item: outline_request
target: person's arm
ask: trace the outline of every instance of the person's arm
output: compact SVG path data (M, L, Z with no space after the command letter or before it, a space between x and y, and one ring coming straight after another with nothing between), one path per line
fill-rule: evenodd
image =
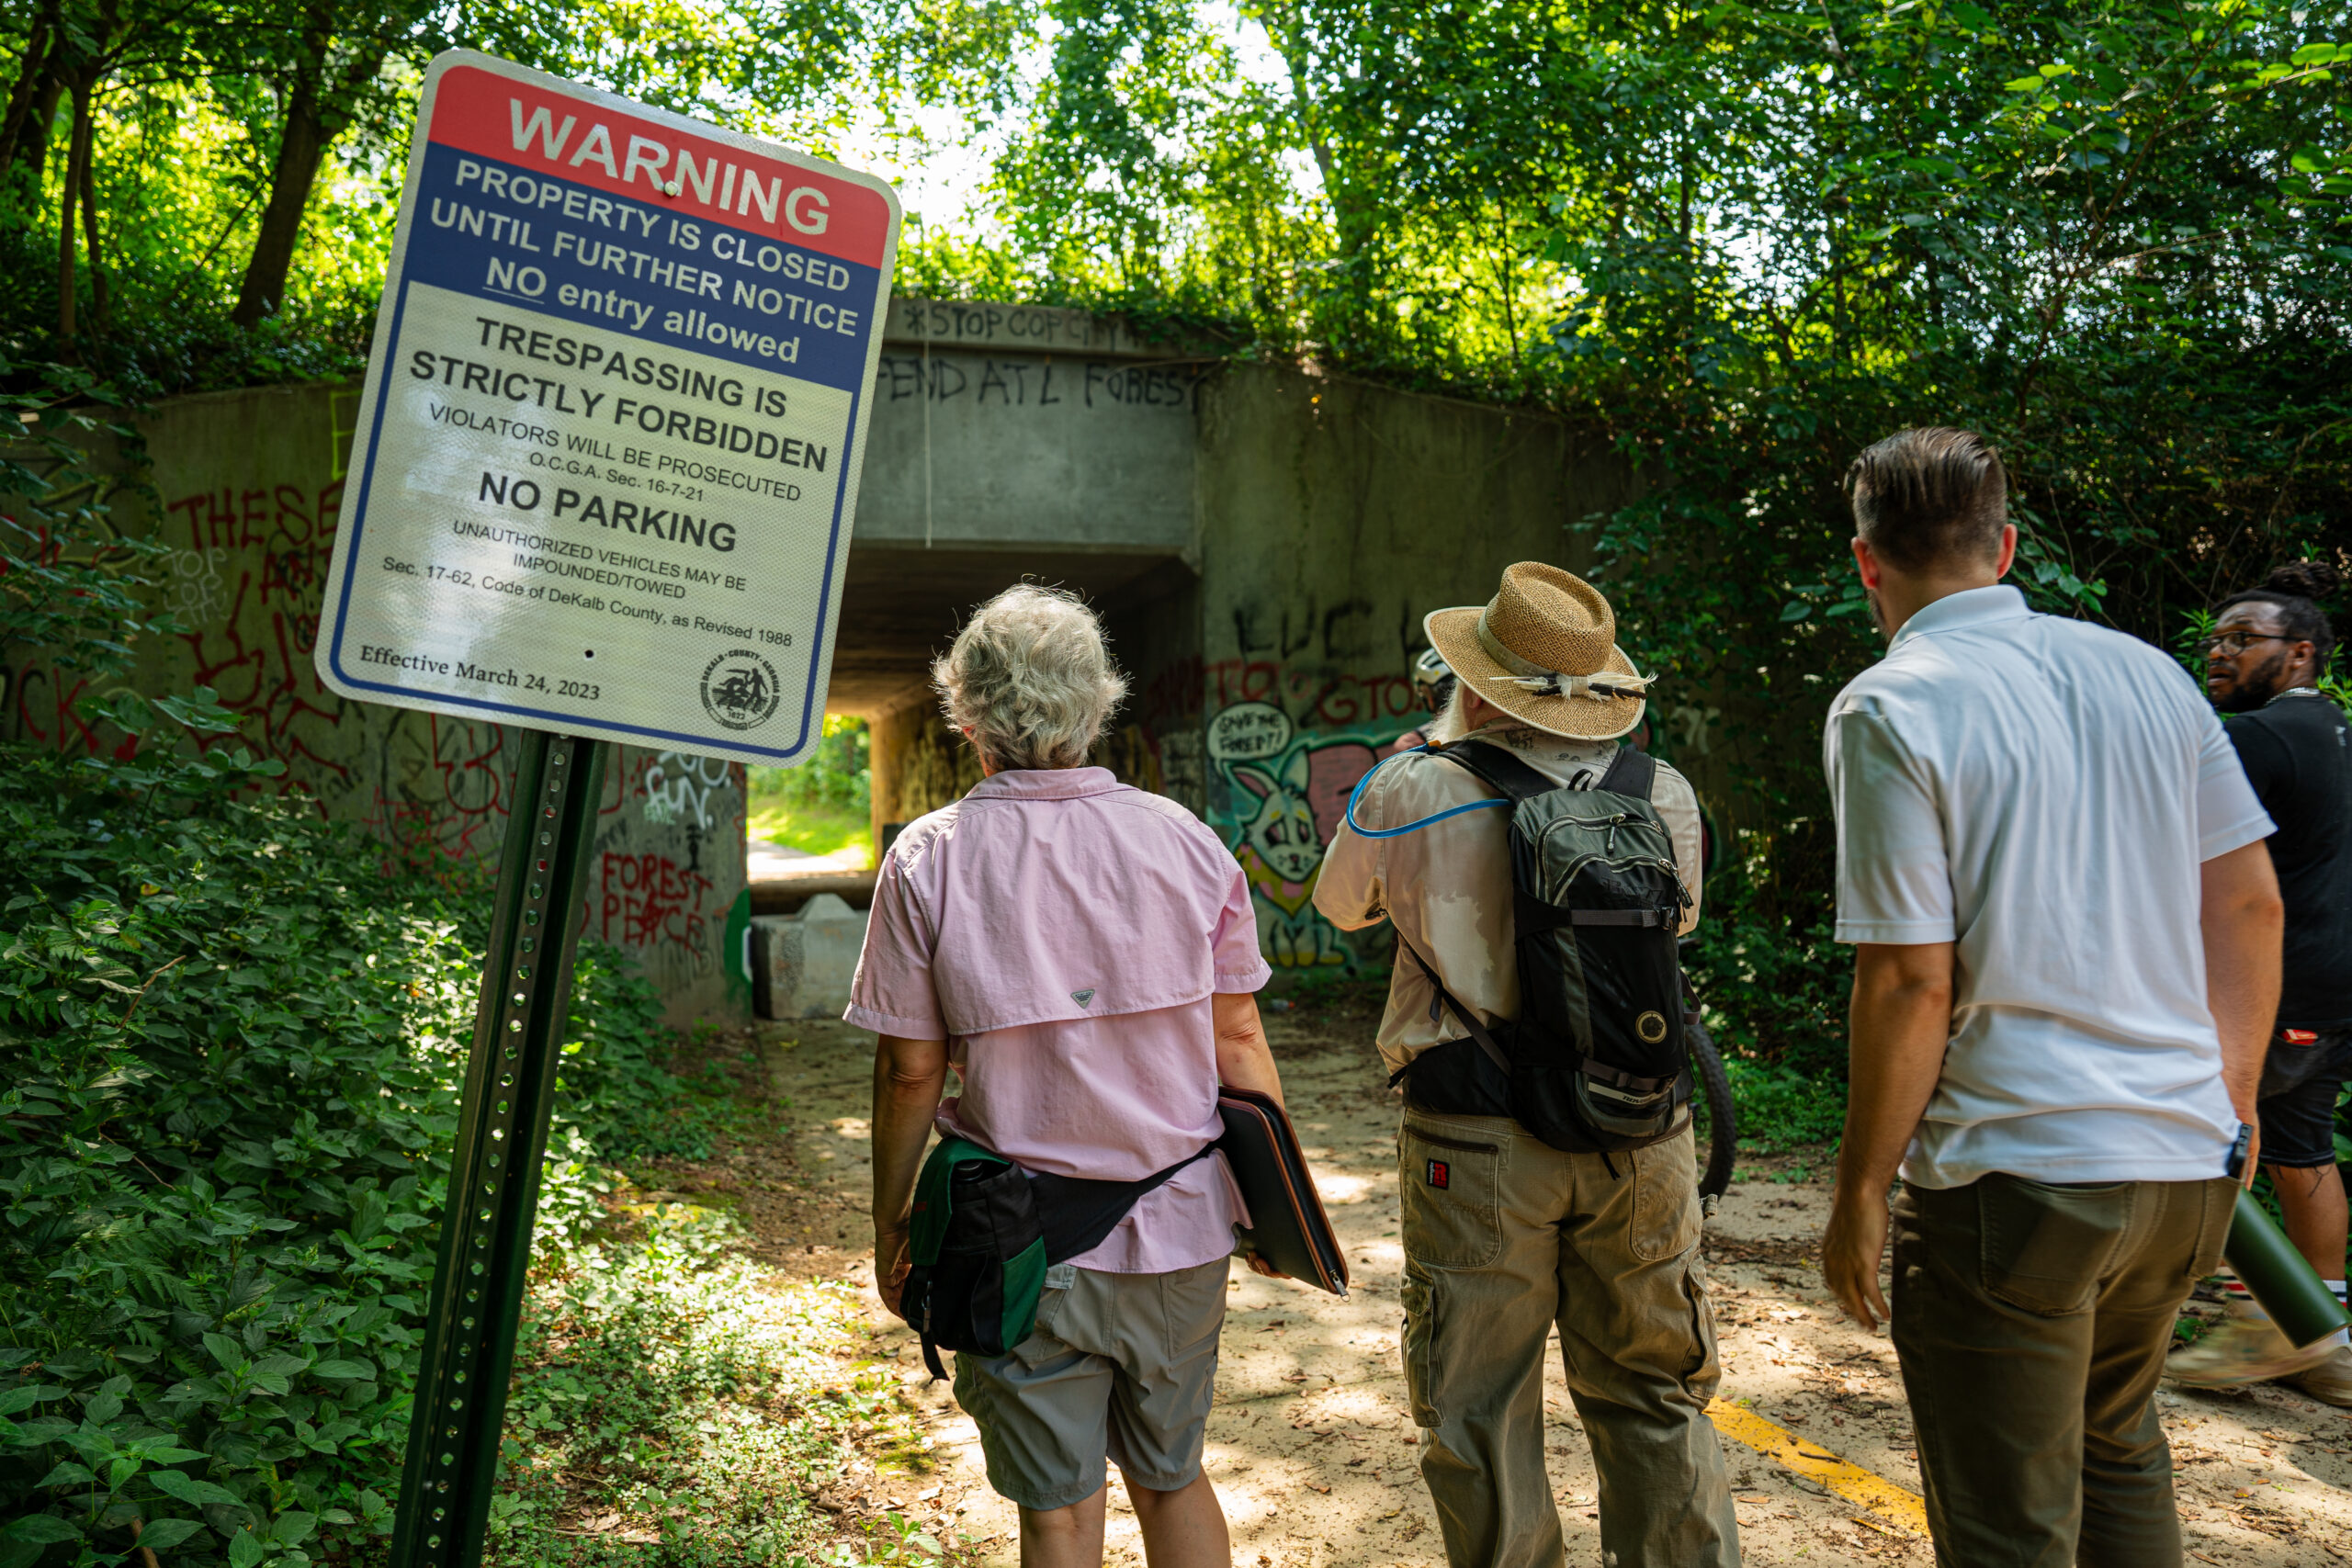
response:
M876 1054L871 1128L876 1281L886 1306L897 1314L905 1277L910 1266L907 1257L913 1191L948 1071L946 1041L913 1039L885 1034L879 1038Z
M1851 1317L1873 1329L1889 1314L1877 1280L1890 1226L1885 1196L1938 1083L1950 1032L1955 943L1947 942L1909 945L1865 943L1859 946L1850 1007L1849 1100L1831 1216L1824 1237L1823 1260L1826 1282Z
M2238 1119L2256 1129L2255 1145L2258 1155L2259 1133L2256 1106L2258 1082L2276 1020L2282 980L2283 906L2266 840L2257 840L2201 863L2199 919L2206 969L2208 1004L2221 1040L2223 1077ZM2244 1176L2250 1181L2257 1161L2250 1155Z
M1287 1111L1277 1071L1264 1032L1253 993L1218 992L1212 996L1216 1062L1220 1085L1266 1094ZM1255 1272L1271 1279L1288 1277L1252 1250L1245 1253L1246 1263Z
M1889 719L1840 700L1825 734L1825 759L1838 829L1837 940L1857 944L1856 971L1850 1005L1849 1104L1831 1215L1823 1238L1824 1276L1840 1303L1856 1320L1874 1329L1888 1314L1877 1280L1889 1230L1887 1191L1937 1084L1951 1029L1957 929L1939 780L1933 767L1905 744Z
M1221 1085L1265 1094L1286 1110L1280 1081L1253 994L1218 992L1212 997L1217 1070Z
M1703 896L1704 840L1703 819L1694 790L1682 774L1661 761L1652 802L1670 837L1678 874L1691 901L1679 926L1678 935L1686 935L1699 926Z

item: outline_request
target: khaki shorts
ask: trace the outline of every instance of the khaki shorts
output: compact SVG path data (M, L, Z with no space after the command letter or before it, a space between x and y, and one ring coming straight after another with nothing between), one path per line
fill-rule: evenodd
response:
M991 1487L1024 1508L1046 1512L1085 1501L1103 1486L1107 1460L1117 1463L1130 1485L1155 1491L1181 1490L1200 1475L1205 1422L1212 1400L1230 1260L1222 1258L1190 1269L1159 1274L1109 1273L1056 1264L1048 1272L1034 1334L1001 1358L957 1352L954 1392L979 1430Z

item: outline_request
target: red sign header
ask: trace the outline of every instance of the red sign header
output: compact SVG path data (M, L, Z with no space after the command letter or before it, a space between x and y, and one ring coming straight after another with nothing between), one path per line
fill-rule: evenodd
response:
M440 76L426 133L431 142L527 169L554 179L674 209L682 215L723 224L872 267L882 265L888 231L888 205L880 191L777 158L474 67L456 66Z

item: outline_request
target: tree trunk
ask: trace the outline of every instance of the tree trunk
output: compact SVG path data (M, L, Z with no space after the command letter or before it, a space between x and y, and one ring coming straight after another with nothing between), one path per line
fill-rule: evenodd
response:
M13 166L28 118L50 78L55 33L45 17L36 22L28 35L20 73L9 94L5 120L0 120L0 172Z
M65 78L60 72L57 57L63 52L62 39L59 48L53 51L48 78L34 91L33 104L19 135L17 151L33 195L32 205L38 209L51 133L60 99L65 89Z
M307 203L334 131L323 123L319 93L324 63L315 60L300 74L289 96L270 193L232 319L239 326L251 328L281 305Z
M102 334L107 331L109 310L108 281L103 264L95 176L95 126L83 132L84 146L81 162L81 209L93 289L93 308L89 325L95 333Z
M74 363L78 357L75 348L75 206L84 183L83 174L89 143L89 87L86 70L74 84L74 114L62 199L60 226L58 355L62 362Z

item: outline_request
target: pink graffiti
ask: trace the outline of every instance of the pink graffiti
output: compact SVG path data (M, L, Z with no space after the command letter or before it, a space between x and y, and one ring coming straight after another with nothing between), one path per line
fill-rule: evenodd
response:
M1372 767L1377 757L1371 747L1354 742L1318 746L1307 751L1307 781L1305 791L1320 841L1328 846L1341 823L1348 796L1354 786Z

